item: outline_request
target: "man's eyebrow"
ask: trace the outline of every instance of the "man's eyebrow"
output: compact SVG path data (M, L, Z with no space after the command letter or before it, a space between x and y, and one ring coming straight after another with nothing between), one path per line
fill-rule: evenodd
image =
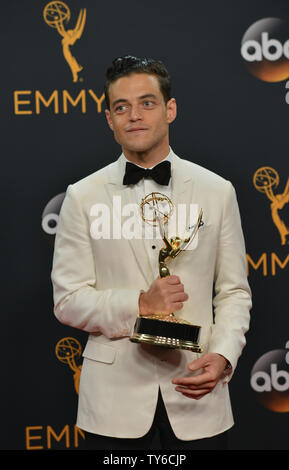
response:
M118 99L114 101L113 100L112 106L114 106L119 103L123 102L127 102L129 101L123 98L119 98L121 99Z
M153 98L156 99L157 97L156 95L152 94L146 94L141 96L140 95L139 99L149 98Z
M137 98L139 99L152 98L157 99L157 96L153 94L149 93L147 94L141 95L141 96ZM119 98L121 99L118 99L114 101L113 100L112 106L114 106L119 103L127 103L128 101L128 100L124 98Z

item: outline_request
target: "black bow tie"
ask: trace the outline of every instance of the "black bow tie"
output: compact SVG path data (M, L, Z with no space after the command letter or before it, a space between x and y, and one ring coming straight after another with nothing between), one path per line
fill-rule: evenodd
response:
M171 175L171 166L170 162L166 160L160 163L151 169L146 169L133 164L134 163L126 162L126 169L125 174L123 180L124 185L132 184L136 184L138 182L143 178L149 177L159 184L164 185L168 185Z

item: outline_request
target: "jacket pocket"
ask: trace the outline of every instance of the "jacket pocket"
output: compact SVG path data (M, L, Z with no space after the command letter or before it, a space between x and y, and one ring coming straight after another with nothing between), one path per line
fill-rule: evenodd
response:
M104 363L111 364L114 362L116 355L116 350L113 348L107 345L88 340L88 341L82 355L83 357L96 361Z

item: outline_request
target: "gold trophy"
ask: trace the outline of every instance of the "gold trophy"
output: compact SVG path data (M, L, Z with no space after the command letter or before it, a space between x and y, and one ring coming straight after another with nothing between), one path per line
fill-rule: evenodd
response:
M134 328L134 332L130 339L132 342L143 343L175 349L184 349L200 353L202 349L199 343L199 339L201 327L194 325L172 314L164 316L162 315L138 316ZM173 238L168 239L165 227L173 212L173 204L169 197L159 192L153 192L144 197L141 202L140 207L142 219L146 222L159 227L161 236L165 246L159 251L159 276L163 278L170 275L166 262L175 258L183 251L187 249L194 239L200 226L203 225L202 218L203 212L201 208L197 221L188 237L182 239L177 236ZM165 203L168 209L165 212L159 205ZM148 211L154 215L151 219L147 215Z

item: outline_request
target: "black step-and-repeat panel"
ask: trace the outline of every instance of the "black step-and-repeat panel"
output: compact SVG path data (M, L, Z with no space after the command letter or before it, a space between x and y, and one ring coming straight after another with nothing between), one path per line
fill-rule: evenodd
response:
M178 155L201 165L232 181L237 191L246 242L249 281L253 292L252 320L246 347L230 385L233 408L236 423L230 432L230 449L287 449L289 417L289 313L288 309L289 229L288 129L289 121L289 9L287 0L195 2L179 0L103 2L94 0L28 1L13 0L2 6L1 37L1 123L2 251L2 325L1 449L25 449L31 451L53 449L81 449L84 435L75 425L79 380L86 333L60 324L54 317L52 287L50 278L54 242L59 212L67 186L115 160L121 153L106 122L103 89L105 71L115 57L127 54L158 58L166 64L172 77L173 93L178 105L178 117L170 128L171 146Z

